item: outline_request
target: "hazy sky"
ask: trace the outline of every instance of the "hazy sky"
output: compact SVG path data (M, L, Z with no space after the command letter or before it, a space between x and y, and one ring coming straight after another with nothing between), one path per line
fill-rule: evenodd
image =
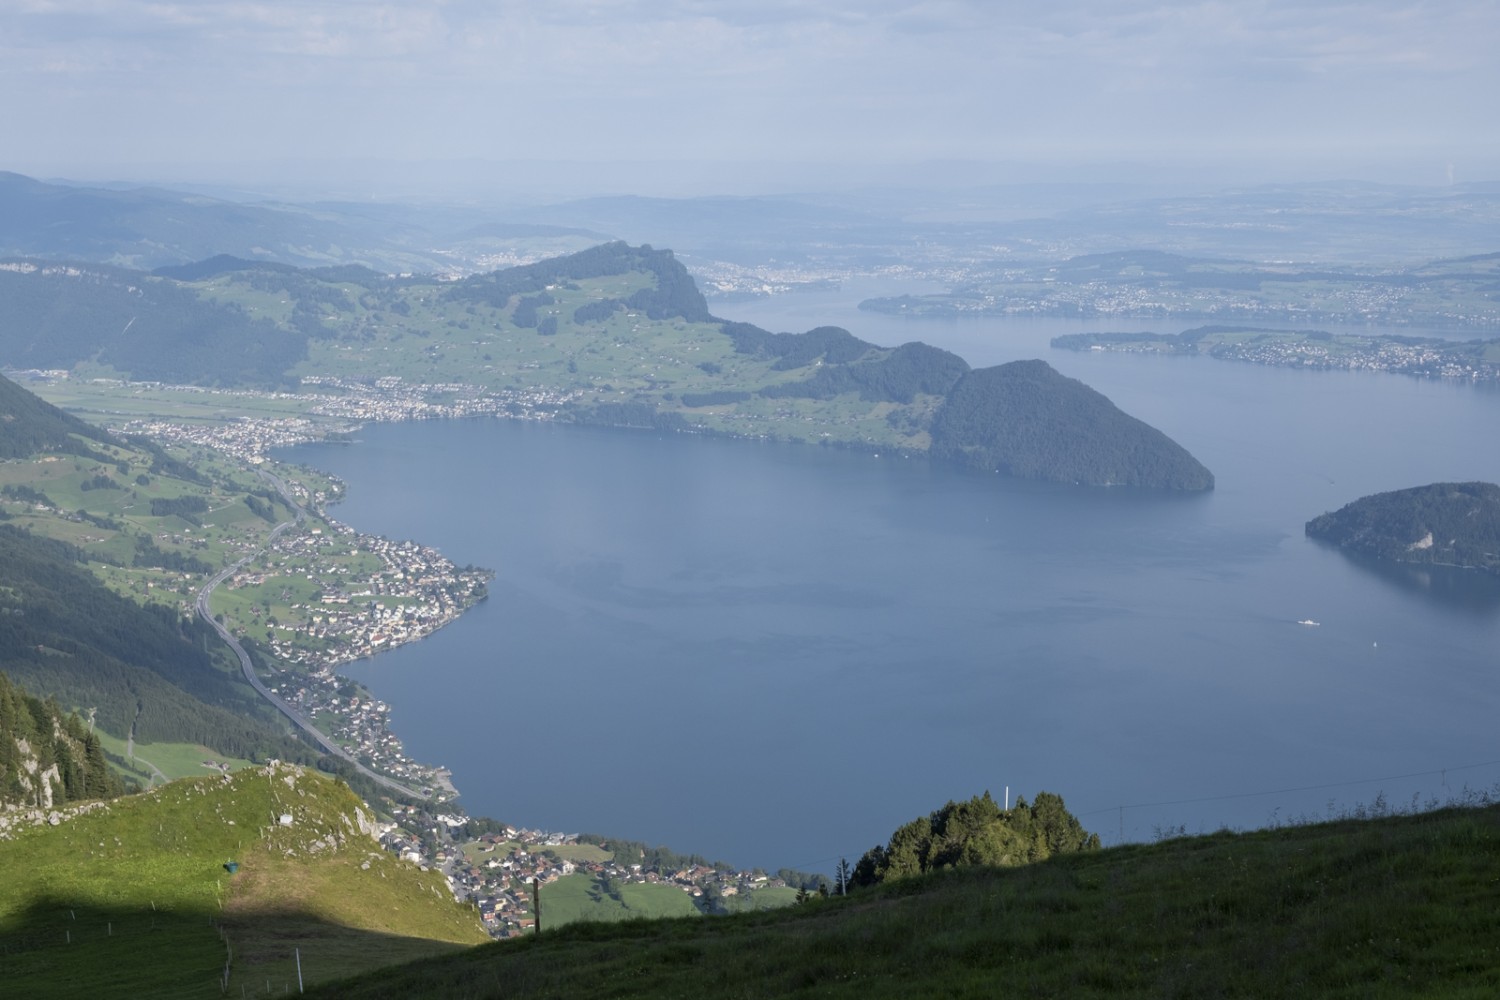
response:
M5 0L0 5L0 169L101 179L169 168L186 177L319 161L633 161L754 162L771 174L802 164L900 165L939 161L1075 164L1266 163L1288 175L1311 171L1377 179L1402 169L1439 184L1451 164L1460 180L1499 177L1500 5L1492 0L1199 2L940 0L405 0Z

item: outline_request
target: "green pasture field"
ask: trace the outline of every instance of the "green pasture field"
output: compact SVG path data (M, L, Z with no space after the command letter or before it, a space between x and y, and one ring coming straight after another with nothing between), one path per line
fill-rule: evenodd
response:
M184 743L146 743L136 742L133 747L137 761L148 761L170 780L198 777L214 774L214 770L202 765L205 760L213 761L226 765L232 772L256 765L251 761L229 757L198 744ZM95 734L107 752L120 757L125 757L126 741L99 730Z
M559 859L579 863L605 862L613 858L613 853L596 845L580 844L548 845L531 845L523 847L528 853L547 854ZM480 864L491 858L503 858L522 845L515 841L504 841L497 843L492 851L486 851L491 845L475 839L460 845L459 850L470 864Z
M149 580L152 589L180 590L183 573L166 569L133 566L136 535L145 535L162 551L183 553L217 568L262 542L272 527L245 505L245 493L267 489L263 481L247 472L208 467L209 486L151 472L151 456L131 448L101 446L116 462L111 464L65 455L0 463L0 488L10 486L38 491L52 503L52 510L41 509L28 500L0 496L0 511L10 515L13 523L43 535L72 543L103 561L90 565L103 580L120 593L142 595ZM209 508L197 516L198 525L178 515L152 516L151 501L202 496ZM101 478L114 485L109 488L83 488Z
M267 419L303 417L314 403L298 397L252 390L207 389L126 382L115 379L99 381L76 378L28 385L29 389L52 404L91 422L118 426L130 420L158 419L186 423L217 423L240 417Z
M544 931L579 922L606 922L702 915L691 896L675 886L647 883L629 883L620 886L618 898L606 894L600 879L588 874L576 873L541 886L541 919Z
M611 860L614 856L612 852L593 844L578 843L572 844L553 845L532 849L544 853L549 854L561 860L579 863L600 863Z

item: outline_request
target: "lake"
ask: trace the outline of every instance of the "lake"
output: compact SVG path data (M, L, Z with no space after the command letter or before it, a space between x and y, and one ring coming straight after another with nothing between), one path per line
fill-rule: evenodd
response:
M777 331L835 323L879 344L921 340L956 351L977 366L1039 356L1180 441L1217 475L1217 490L1202 496L1173 496L1023 483L900 459L793 446L483 420L368 426L355 446L309 445L285 455L338 474L350 489L334 515L359 530L431 543L455 561L495 568L490 599L432 637L345 669L393 705L393 727L416 759L450 766L467 810L525 826L626 836L747 866L830 871L951 798L1055 791L1106 843L1283 821L1384 799L1397 804L1500 782L1500 583L1468 573L1391 573L1304 539L1304 521L1369 493L1445 480L1500 480L1500 392L1396 376L1284 370L1199 359L1049 351L1050 336L1090 329L1162 329L1165 324L905 321L855 311L867 287L716 308Z

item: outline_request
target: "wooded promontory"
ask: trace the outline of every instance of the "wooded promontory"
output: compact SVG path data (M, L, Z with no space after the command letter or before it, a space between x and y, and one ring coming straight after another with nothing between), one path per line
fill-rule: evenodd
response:
M1044 362L1032 359L968 372L952 387L933 421L931 450L934 457L1023 478L1093 485L1150 487L1177 490L1209 490L1214 486L1212 473L1165 434L1116 408L1107 398L1081 382L1061 375Z
M1370 495L1306 522L1305 535L1369 556L1404 563L1443 565L1500 573L1500 486L1483 482L1439 483Z

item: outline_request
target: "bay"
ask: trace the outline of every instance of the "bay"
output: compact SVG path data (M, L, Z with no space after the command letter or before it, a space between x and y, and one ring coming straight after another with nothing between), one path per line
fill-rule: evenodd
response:
M1303 537L1304 521L1368 493L1442 480L1500 480L1500 451L1491 444L1500 395L1479 387L1368 373L1303 372L1195 359L1049 352L1048 338L1099 323L907 321L855 311L862 287L721 309L776 331L836 323L880 344L920 340L957 351L976 366L1039 356L1180 441L1217 474L1215 492L1186 497L1022 483L904 460L812 448L489 420L367 426L354 446L306 445L288 455L343 477L349 498L333 513L359 530L432 543L454 560L496 569L490 599L432 637L345 669L394 706L393 726L416 758L450 767L468 810L524 825L632 837L749 866L829 869L951 798L1055 791L1108 843L1175 831L1258 826L1384 799L1400 803L1500 781L1494 722L1500 703L1500 587L1470 573L1394 573L1359 563Z

